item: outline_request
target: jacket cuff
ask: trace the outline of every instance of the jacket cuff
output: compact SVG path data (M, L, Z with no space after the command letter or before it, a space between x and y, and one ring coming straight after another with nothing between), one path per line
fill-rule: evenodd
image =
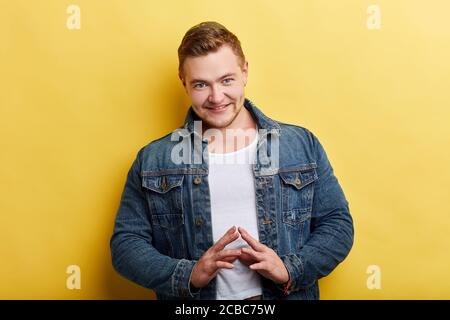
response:
M196 262L192 260L181 259L177 264L173 274L173 284L172 291L174 295L183 298L194 298L198 296L200 292L200 290L192 292L190 289L190 280L193 268Z
M293 292L298 291L301 287L299 284L299 280L304 276L303 264L301 260L296 254L292 254L284 255L279 257L284 263L289 274L290 279L287 286L280 284L275 285L279 290L283 291L286 296Z

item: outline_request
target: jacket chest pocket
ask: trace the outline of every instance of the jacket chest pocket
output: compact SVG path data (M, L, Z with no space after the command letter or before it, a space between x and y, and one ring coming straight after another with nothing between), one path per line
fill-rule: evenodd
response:
M183 175L164 175L160 176L143 176L143 186L146 190L146 193L151 213L151 221L153 233L153 244L157 250L163 254L176 258L182 258L186 256L186 244L184 236L184 222L182 193Z
M147 197L151 213L159 215L162 214L168 214L173 215L178 214L182 214L183 209L182 194L182 187L184 176L182 175L162 175L160 176L144 176L142 182L143 187L148 190L146 191Z
M311 217L312 205L313 203L314 183L318 178L315 168L316 168L316 164L310 164L299 167L280 169L279 173L281 180L281 203L283 219L283 222L295 226L300 226Z

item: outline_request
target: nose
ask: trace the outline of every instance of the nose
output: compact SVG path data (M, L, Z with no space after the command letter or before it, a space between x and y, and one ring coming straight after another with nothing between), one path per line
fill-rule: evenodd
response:
M214 105L218 105L223 101L224 95L221 89L217 86L211 86L211 90L210 94L208 98L209 103Z

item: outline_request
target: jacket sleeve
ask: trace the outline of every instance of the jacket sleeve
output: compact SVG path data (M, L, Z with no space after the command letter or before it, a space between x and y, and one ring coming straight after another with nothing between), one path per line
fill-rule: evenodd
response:
M318 179L314 185L313 203L311 219L311 231L310 236L298 253L285 255L280 257L286 266L290 276L290 285L287 294L312 285L319 279L327 275L333 270L346 258L353 244L354 232L353 221L349 211L348 203L335 175L324 149L317 138L311 132L307 131L310 137L311 145L316 158Z
M143 187L140 173L142 150L141 149L129 170L117 213L113 232L110 243L112 262L114 269L124 277L142 286L162 294L180 298L191 298L196 295L191 293L189 283L190 277L195 261L183 259L175 259L162 254L152 246L152 229L149 221L150 213Z

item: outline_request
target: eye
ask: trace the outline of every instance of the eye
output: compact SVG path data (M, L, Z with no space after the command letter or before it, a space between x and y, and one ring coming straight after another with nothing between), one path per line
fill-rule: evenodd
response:
M229 84L235 79L231 78L227 78L222 81L226 84Z
M194 83L194 88L199 89L201 89L205 87L207 85L204 83L196 83L195 85Z

